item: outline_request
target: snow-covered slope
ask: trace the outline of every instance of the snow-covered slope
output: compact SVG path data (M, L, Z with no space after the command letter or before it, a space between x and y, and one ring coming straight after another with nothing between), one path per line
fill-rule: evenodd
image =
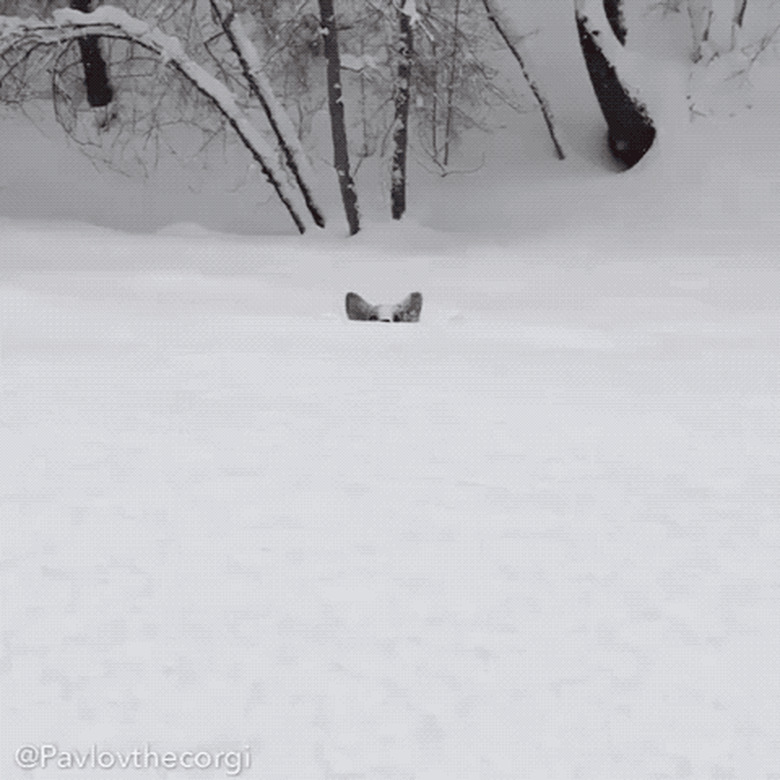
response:
M778 272L774 264L731 259L609 262L523 259L510 247L437 251L435 234L410 229L388 259L389 233L381 228L356 241L240 240L217 235L138 237L88 229L38 228L5 222L2 296L2 489L4 778L52 775L15 769L12 750L20 744L54 743L62 750L187 750L251 750L254 778L495 778L772 776L780 760L776 747L778 550ZM422 323L413 326L345 322L341 294L351 285L378 301L419 286L427 294Z

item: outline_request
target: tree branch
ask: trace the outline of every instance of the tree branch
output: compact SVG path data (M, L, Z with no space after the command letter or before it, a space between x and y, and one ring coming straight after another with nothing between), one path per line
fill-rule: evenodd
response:
M83 37L85 32L97 36L131 41L154 53L167 65L173 68L209 101L236 133L257 163L282 202L300 233L305 233L305 225L294 206L295 193L291 191L273 162L274 153L260 133L254 128L239 106L236 97L229 89L187 56L179 39L168 35L120 9L109 6L103 6L88 14L70 9L61 9L54 12L52 22L45 22L32 18L0 17L0 45L23 47L39 44L55 45Z
M552 110L526 65L527 56L521 52L521 42L519 36L512 36L506 23L501 17L494 4L494 0L482 0L489 20L493 25L500 36L517 62L524 78L528 84L540 108L557 156L561 160L565 159L565 154L563 146L557 137Z
M272 87L261 71L257 51L247 36L240 21L232 7L226 14L219 7L218 0L210 0L212 10L217 21L223 29L233 51L239 61L245 79L252 93L260 104L282 151L286 163L300 189L307 207L315 223L320 227L325 227L325 221L321 211L314 201L310 186L305 179L313 177L304 152L291 123L273 94Z

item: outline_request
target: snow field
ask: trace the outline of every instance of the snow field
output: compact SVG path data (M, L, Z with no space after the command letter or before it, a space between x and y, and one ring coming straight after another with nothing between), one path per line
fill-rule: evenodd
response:
M777 321L773 307L778 272L769 264L703 260L588 264L524 260L499 247L415 258L412 250L383 263L381 229L352 245L270 238L261 257L250 243L212 235L121 238L107 231L27 230L9 223L5 235L23 261L6 267L3 291L3 571L5 743L3 777L47 777L11 765L12 747L37 739L79 749L97 742L117 750L151 742L163 749L252 749L252 778L361 778L770 777L778 768L778 515ZM347 279L371 300L392 300L418 286L427 294L420 325L347 323L340 308ZM33 247L79 246L78 274L60 259ZM431 244L431 232L408 230L404 250Z

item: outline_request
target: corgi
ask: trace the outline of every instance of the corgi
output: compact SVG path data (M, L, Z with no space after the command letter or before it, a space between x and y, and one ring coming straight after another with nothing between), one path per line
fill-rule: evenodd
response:
M346 311L349 320L357 320L391 322L415 322L419 321L422 305L422 294L414 291L398 304L390 305L385 304L375 305L369 303L360 296L353 292L348 292L346 296Z

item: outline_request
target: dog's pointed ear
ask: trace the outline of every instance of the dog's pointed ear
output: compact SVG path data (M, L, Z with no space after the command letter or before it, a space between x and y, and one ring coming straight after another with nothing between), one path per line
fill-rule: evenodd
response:
M353 292L347 292L345 302L348 319L353 320L373 320L377 319L376 307L366 301L360 296Z
M419 292L412 292L404 300L395 307L393 315L393 320L397 322L418 322L422 307L422 294Z

